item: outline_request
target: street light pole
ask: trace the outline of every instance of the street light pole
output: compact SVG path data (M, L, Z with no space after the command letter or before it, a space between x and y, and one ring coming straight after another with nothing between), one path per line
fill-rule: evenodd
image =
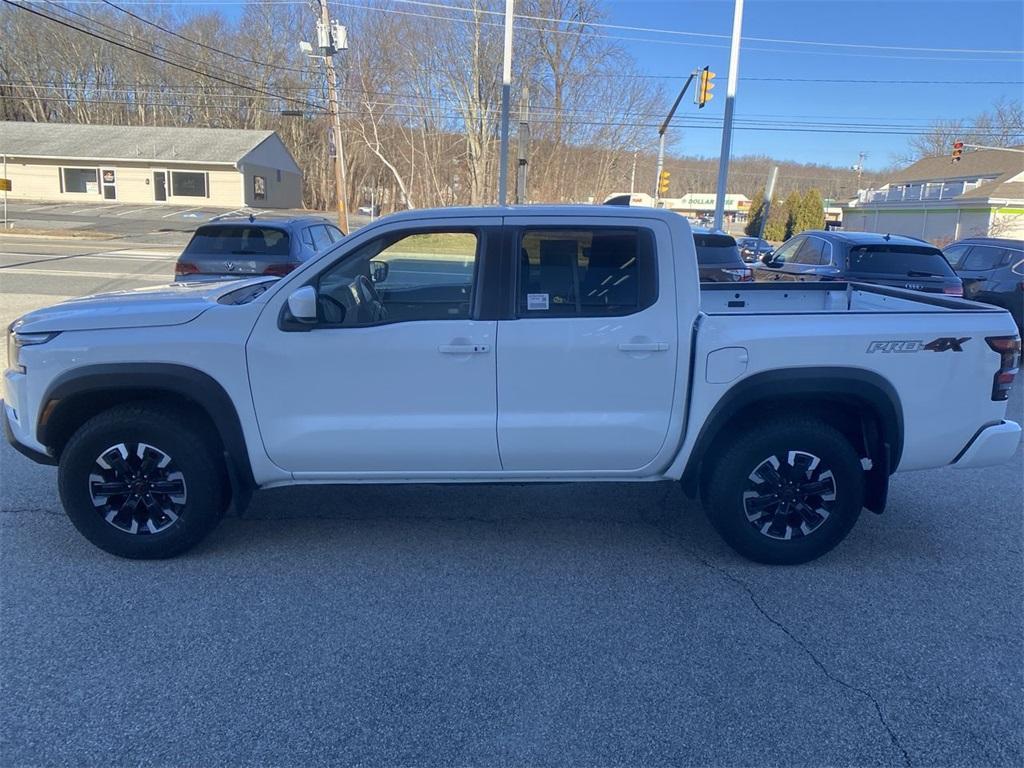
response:
M660 200L660 183L661 175L664 165L665 135L672 119L687 90L697 73L693 71L685 82L663 123L659 126L659 147L656 167L656 171L654 195L655 200Z
M507 202L507 180L509 145L509 123L512 47L513 21L514 0L505 0L503 74L501 100L500 154L498 202L499 206L505 206Z
M735 0L733 26L730 53L730 63L728 76L721 148L714 219L714 228L722 229L728 174L728 167L731 150L732 125L737 81L744 0Z

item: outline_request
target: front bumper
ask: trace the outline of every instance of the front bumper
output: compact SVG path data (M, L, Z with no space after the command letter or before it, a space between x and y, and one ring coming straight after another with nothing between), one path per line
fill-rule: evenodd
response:
M960 468L972 468L999 464L1007 461L1014 455L1021 440L1021 426L1014 421L1002 421L982 428L965 447L954 461L953 466Z
M49 465L54 465L58 462L47 453L35 449L25 445L21 442L15 431L16 421L12 423L13 410L10 405L5 402L0 413L0 419L5 439L18 452L37 463Z

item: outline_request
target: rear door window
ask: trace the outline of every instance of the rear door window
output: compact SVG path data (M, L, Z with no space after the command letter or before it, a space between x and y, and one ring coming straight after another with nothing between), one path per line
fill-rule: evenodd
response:
M702 266L707 266L711 265L733 267L745 267L736 242L731 236L720 234L712 234L694 233L694 238L698 264Z
M518 309L520 317L594 317L632 314L653 305L657 297L656 260L653 235L646 229L596 227L573 229L528 228L523 231L520 242Z
M985 271L994 269L1009 261L1012 251L1006 248L984 245L975 245L967 256L961 268L967 270L974 270Z
M881 244L853 246L850 251L848 272L852 273L925 277L930 276L943 277L956 275L939 249L925 245Z
M315 225L307 229L309 240L316 251L321 251L333 243L327 231L326 225Z
M289 252L289 236L287 232L276 228L247 225L213 225L198 228L184 252L185 255L234 256L249 256L253 257L268 256L287 256Z

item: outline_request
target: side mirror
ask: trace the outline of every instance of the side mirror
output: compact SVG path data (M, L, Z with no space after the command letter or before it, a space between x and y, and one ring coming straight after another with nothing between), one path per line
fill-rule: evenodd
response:
M389 272L389 263L384 261L376 260L369 261L370 275L372 282L377 283L383 282L387 279Z
M303 286L295 291L288 297L287 304L290 313L297 321L308 323L316 322L318 318L316 289L311 286Z
M773 252L765 253L761 258L761 260L764 265L768 267L773 267L777 266L775 261L775 257Z

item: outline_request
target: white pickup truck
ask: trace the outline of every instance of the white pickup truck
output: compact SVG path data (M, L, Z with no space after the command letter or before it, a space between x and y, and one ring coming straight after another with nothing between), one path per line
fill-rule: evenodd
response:
M216 525L230 503L241 511L256 488L313 483L405 483L597 481L681 481L687 494L701 498L716 529L740 554L767 563L798 563L823 555L845 537L863 509L882 512L892 472L933 467L975 467L1009 460L1020 441L1020 426L1004 419L1008 393L1018 366L1020 341L1009 313L966 300L856 284L822 283L699 286L692 232L684 218L661 210L590 207L452 209L401 213L365 227L284 278L189 284L92 296L33 312L11 325L3 417L9 441L25 455L59 466L60 497L73 524L94 544L117 555L139 558L174 556L195 544Z

